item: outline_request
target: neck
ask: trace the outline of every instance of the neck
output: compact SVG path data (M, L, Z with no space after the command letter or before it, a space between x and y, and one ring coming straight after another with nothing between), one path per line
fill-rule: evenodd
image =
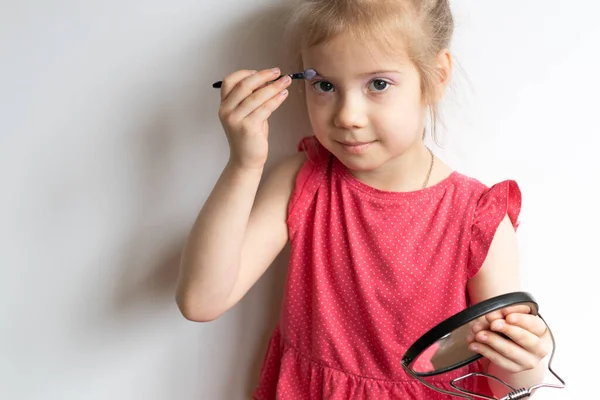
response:
M432 155L428 149L420 139L400 155L390 160L376 169L369 171L365 171L351 172L356 178L368 185L380 190L400 192L408 192L422 189L430 169Z

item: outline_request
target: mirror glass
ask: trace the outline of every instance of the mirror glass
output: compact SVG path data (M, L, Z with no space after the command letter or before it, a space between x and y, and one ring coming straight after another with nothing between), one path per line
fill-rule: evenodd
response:
M428 375L446 372L465 365L481 357L479 354L474 352L469 349L469 344L473 342L475 333L484 330L488 330L491 322L495 320L504 318L511 313L529 313L537 315L537 306L533 303L522 303L493 311L470 321L455 329L451 332L441 337L417 356L411 364L410 369L415 373L421 375Z

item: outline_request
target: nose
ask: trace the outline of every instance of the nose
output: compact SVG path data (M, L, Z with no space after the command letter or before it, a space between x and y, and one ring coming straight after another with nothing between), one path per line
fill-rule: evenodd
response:
M363 128L367 125L368 119L367 117L366 106L359 95L345 95L340 101L334 117L334 124L337 128L344 129L354 129Z

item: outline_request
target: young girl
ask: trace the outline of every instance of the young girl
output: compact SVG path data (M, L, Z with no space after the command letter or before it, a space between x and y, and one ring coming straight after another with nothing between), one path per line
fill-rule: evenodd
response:
M285 101L290 78L279 78L281 70L237 71L223 81L219 114L231 148L229 162L194 224L183 254L177 300L183 316L194 321L211 321L238 303L290 240L291 255L280 321L270 342L254 399L448 399L409 377L399 364L406 349L428 329L469 305L503 293L519 290L515 229L520 209L520 192L515 181L505 181L490 187L450 169L427 148L423 141L428 110L436 127L437 105L450 79L453 60L448 50L454 24L447 0L305 0L295 9L291 22L303 68L317 70L317 77L305 82L306 102L314 135L301 140L298 153L278 166L257 192L267 157L268 117ZM484 356L483 361L436 379L438 386L450 391L449 379L474 370L489 372L516 387L528 387L542 380L546 366L542 361L550 349L550 337L542 320L518 309L502 313L474 329L471 347ZM490 395L487 384L471 383L469 389ZM504 388L491 387L495 395L503 395Z

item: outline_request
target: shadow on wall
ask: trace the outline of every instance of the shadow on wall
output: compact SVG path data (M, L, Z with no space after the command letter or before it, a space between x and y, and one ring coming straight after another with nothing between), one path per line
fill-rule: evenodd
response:
M288 49L283 40L285 18L290 9L284 4L279 4L256 11L242 20L234 21L222 31L222 37L214 38L214 48L211 48L211 53L215 58L213 65L219 68L211 72L210 79L205 80L204 84L207 88L215 81L223 79L227 75L239 69L254 69L258 70L275 67L280 67L283 73L292 73L299 72L295 61L287 57ZM301 136L310 135L310 128L306 114L306 109L304 101L304 82L295 80L289 88L290 92L289 97L270 119L270 135L269 139L270 155L267 166L270 166L285 156L295 152L296 145ZM219 94L217 89L211 89L217 92L213 95L218 99ZM216 107L214 113L216 119Z
M220 32L208 41L201 54L191 54L192 60L182 60L187 72L180 77L174 94L161 99L147 125L134 132L131 148L137 149L132 158L138 177L139 186L134 192L132 221L136 223L122 249L120 267L122 278L117 284L113 307L118 315L131 315L141 307L156 310L173 308L179 260L183 243L194 218L205 199L198 199L198 191L208 195L214 183L215 173L203 174L199 162L205 167L214 161L216 170L224 165L223 155L227 153L227 142L218 121L219 91L210 86L213 82L238 69L259 69L280 66L284 72L292 72L293 61L286 60L281 38L283 33L282 17L288 10L282 4L257 11L242 20L232 21L230 26L221 25ZM238 398L242 389L246 399L255 388L270 334L278 319L288 256L287 248L277 259L259 283L236 308L235 316L239 334L229 346L238 346L232 354L252 354L251 366L232 359L230 382L241 382L243 389L238 385L227 385L221 398ZM266 170L267 174L275 162L295 152L300 137L311 134L305 111L302 82L295 82L285 103L270 119L270 155ZM257 326L256 314L260 314L259 343L249 343L247 326ZM206 51L210 51L210 63L206 62ZM187 181L187 186L177 186L180 181Z
M118 315L135 315L138 311L147 307L156 310L171 308L173 304L180 258L186 233L177 222L182 219L177 215L181 203L178 199L185 195L171 182L188 180L176 177L180 174L177 164L182 152L178 149L185 143L194 140L193 135L178 122L181 112L173 105L163 103L153 108L150 119L130 135L133 143L128 146L131 150L129 162L133 164L131 168L135 172L134 187L129 188L129 192L131 228L126 240L121 244L119 264L120 278L117 285L113 308Z
M235 339L237 350L234 355L248 351L250 345L253 360L251 365L242 364L236 359L231 360L232 373L230 382L240 382L244 384L244 398L249 398L257 383L261 366L272 330L278 319L289 255L289 247L286 247L261 280L249 293L246 299L237 306L236 323L239 327L239 337ZM286 59L286 51L285 44L282 40L284 28L283 23L289 10L288 6L279 4L255 12L244 19L229 26L223 36L231 41L219 51L215 64L222 66L222 77L214 77L207 85L238 69L258 69L280 67L283 73L293 73L297 67L293 60ZM311 134L304 101L304 83L297 81L291 85L289 98L270 118L269 157L267 165L267 173L273 165L285 157L295 153L297 144L302 137ZM262 326L258 328L258 343L248 343L244 329L256 324L257 310L263 310L265 317ZM228 391L224 392L222 398L232 399L240 397L240 387L232 384Z

